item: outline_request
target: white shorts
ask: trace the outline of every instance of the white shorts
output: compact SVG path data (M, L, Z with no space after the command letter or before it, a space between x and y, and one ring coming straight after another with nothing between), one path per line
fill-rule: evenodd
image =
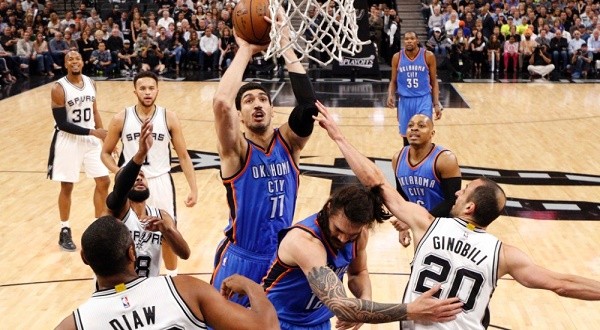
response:
M175 187L170 173L166 173L156 177L146 179L148 182L148 188L150 192L150 196L146 202L148 206L159 208L167 212L175 221L176 217L175 196Z
M94 178L108 176L109 172L100 159L101 149L101 141L97 138L93 136L76 135L60 131L56 131L51 144L48 165L48 178L55 181L78 183L82 164L87 177Z

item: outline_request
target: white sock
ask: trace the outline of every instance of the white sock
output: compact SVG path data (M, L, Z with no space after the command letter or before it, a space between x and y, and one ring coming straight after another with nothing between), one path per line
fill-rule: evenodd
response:
M68 220L66 221L61 221L61 229L64 228L70 228L70 224Z
M166 271L166 275L169 276L176 276L178 275L178 271L177 269L171 270L167 269Z

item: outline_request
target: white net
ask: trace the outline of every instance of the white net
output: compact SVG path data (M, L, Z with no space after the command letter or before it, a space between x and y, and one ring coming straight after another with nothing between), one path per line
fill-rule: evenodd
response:
M268 58L273 56L281 57L289 47L293 47L298 55L299 61L306 57L323 66L335 61L341 61L343 55L351 56L360 52L363 46L371 41L361 41L358 36L358 28L354 0L329 0L321 4L315 0L270 0L270 17L275 17L280 7L287 13L281 25L273 24L270 34L271 42L265 56ZM284 47L280 47L281 29L286 26L290 27L290 43Z

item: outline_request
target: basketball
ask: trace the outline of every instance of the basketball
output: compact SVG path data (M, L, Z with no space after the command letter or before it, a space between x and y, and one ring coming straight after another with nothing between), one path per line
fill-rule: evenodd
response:
M271 24L264 20L264 16L270 17L269 6L269 0L240 0L233 10L232 18L234 29L237 35L244 40L252 44L264 45L270 42L269 34L271 29Z

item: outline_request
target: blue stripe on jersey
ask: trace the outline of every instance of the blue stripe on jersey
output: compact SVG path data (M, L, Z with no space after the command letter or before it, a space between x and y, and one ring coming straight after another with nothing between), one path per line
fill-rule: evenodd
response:
M431 93L431 85L429 73L429 69L426 62L426 48L419 48L419 52L415 58L411 60L406 56L404 48L400 52L400 57L397 70L397 94L401 97L417 97L427 95Z
M290 226L293 219L299 181L299 171L293 159L289 148L285 143L278 129L276 129L273 140L266 151L248 140L249 149L244 166L235 176L229 179L222 179L227 191L227 198L230 209L230 216L229 223L225 230L225 234L239 247L256 253L274 255L277 245L277 235L280 230Z
M416 203L424 207L430 211L445 199L444 193L442 189L440 179L436 176L435 164L440 153L447 149L435 145L430 152L420 163L413 166L410 164L408 156L410 147L404 147L401 151L395 171L396 178L397 178L403 191L408 198L410 202Z
M330 319L334 314L313 294L304 272L298 267L290 267L276 258L264 280L264 286L268 297L275 307L279 319L288 323L305 326L310 326L320 324ZM330 249L326 249L327 255L327 266L333 270L341 281L346 271L348 266L355 257L356 243L352 242L345 245L343 249L335 252ZM286 233L295 228L305 230L322 242L324 246L329 246L317 222L317 215L315 214L298 223L280 234L281 241Z

